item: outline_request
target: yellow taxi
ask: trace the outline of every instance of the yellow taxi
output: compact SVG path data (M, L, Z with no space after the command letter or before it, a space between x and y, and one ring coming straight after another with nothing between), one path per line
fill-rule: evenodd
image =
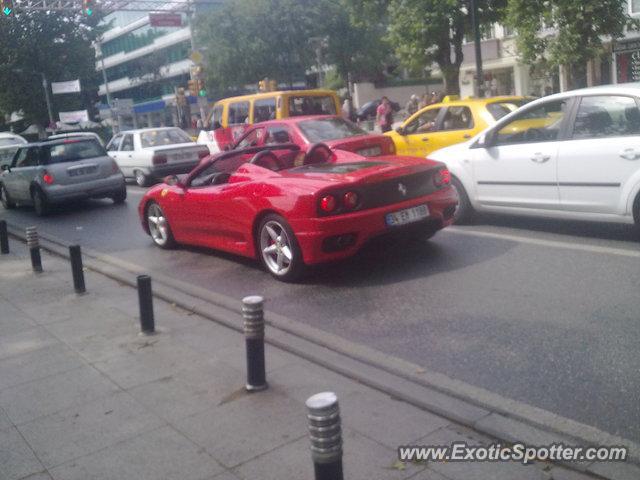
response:
M425 157L431 152L444 147L465 141L494 123L499 119L534 99L530 97L514 96L500 96L488 98L469 98L460 100L455 97L446 98L442 103L433 104L423 108L411 116L396 130L384 133L393 139L398 155L405 155Z

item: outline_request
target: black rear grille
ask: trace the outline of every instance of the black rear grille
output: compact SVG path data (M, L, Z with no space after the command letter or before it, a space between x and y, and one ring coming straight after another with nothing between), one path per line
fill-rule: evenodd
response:
M373 208L396 203L433 193L437 188L432 181L432 177L436 170L434 169L400 177L374 184L367 185L361 189L362 195L362 209Z

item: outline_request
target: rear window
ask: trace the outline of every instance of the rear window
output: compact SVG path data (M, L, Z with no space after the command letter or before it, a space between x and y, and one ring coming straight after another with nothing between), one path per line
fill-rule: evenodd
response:
M486 108L491 114L495 120L498 120L510 113L516 110L520 107L531 101L531 99L523 99L519 100L512 100L508 101L491 103L487 104Z
M340 118L325 119L307 120L303 121L298 124L299 128L305 137L312 143L326 141L368 134L364 130L352 123Z
M45 145L43 148L43 156L46 164L51 164L71 162L80 160L106 156L107 154L103 147L96 141L92 139L78 141L74 140L63 143L51 145Z
M179 129L169 129L167 130L153 130L140 133L141 144L142 148L154 147L175 144L192 142L192 139L183 131Z
M289 115L292 116L315 115L333 115L337 114L334 99L332 96L289 96Z

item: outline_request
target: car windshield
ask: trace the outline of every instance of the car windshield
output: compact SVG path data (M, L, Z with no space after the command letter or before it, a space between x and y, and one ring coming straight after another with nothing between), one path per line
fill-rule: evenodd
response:
M533 99L521 99L519 100L513 100L496 102L487 104L486 108L491 114L495 120L499 120L508 114L516 110L520 107L531 101Z
M43 147L44 155L47 164L53 164L70 162L99 157L106 156L107 154L103 147L96 141L92 139L86 140L74 140L52 145L46 145Z
M336 107L333 97L328 95L326 96L293 96L289 97L289 115L292 116L317 115L333 115L337 114Z
M140 133L141 144L142 148L154 147L175 144L192 142L192 140L184 131L177 129L155 130L151 130Z
M367 135L367 132L354 124L341 118L329 118L327 119L321 119L307 120L303 121L298 124L299 128L305 137L312 143L363 135Z

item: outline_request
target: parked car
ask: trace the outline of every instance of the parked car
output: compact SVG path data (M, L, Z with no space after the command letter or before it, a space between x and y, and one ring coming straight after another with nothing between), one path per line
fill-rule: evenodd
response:
M10 165L3 165L0 177L0 200L5 209L12 209L18 204L33 205L38 216L47 214L52 204L74 201L89 198L110 198L116 203L125 202L127 193L123 175L114 160L109 157L104 149L96 140L87 138L59 140L27 144L19 147Z
M106 148L108 153L118 164L126 178L133 178L139 186L148 186L151 182L156 181L167 175L185 173L191 171L199 162L203 158L209 154L209 150L204 146L196 144L183 130L175 127L166 127L162 128L149 128L120 132L111 139Z
M294 144L256 147L230 151L211 156L184 178L170 177L162 184L148 190L138 206L142 226L157 246L168 249L177 243L206 246L261 260L266 269L278 280L293 281L302 274L306 266L345 258L354 254L368 240L381 234L416 235L426 239L451 223L458 198L449 184L449 172L443 164L412 157L385 156L368 158L349 152L332 149L319 142L307 151L300 166L293 165L301 148Z
M353 123L338 116L305 116L264 122L254 125L232 145L231 149L287 143L294 143L300 147L300 157L315 143L323 142L331 148L354 152L369 157L395 154L395 147L393 142L389 137L379 134L370 134Z
M405 121L396 130L385 133L394 141L398 154L405 155L413 155L423 157L436 150L447 146L465 141L506 115L533 99L529 97L509 96L483 98L456 100L434 104L425 107L414 114Z
M377 109L381 102L381 99L377 99L366 103L356 110L355 114L356 120L361 121L371 120L376 118ZM400 111L401 107L399 103L391 101L390 102L394 113Z
M246 130L252 124L274 119L280 119L299 116L318 115L339 115L341 111L339 99L335 91L320 89L305 90L275 91L227 98L220 100L215 103L206 123L210 130L201 130L196 143L207 145L211 153L220 152L236 141Z
M56 134L49 136L47 140L65 139L82 138L92 138L99 142L103 147L105 144L101 137L97 134L93 132L69 132L65 133Z
M468 220L475 211L498 212L525 215L640 224L640 84L621 84L570 91L541 98L508 115L467 142L433 152L427 158L447 163L453 175L452 182L460 195L460 205L455 217L460 221Z
M6 165L10 164L19 146L28 143L27 140L20 136L9 132L0 132L0 165Z

